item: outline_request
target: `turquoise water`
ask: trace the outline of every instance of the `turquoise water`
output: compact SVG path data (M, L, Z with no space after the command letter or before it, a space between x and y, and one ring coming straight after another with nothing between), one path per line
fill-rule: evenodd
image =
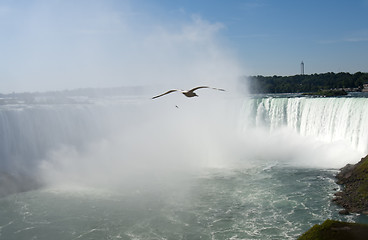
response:
M160 186L144 188L144 186L131 190L84 188L51 188L16 194L0 199L0 239L41 239L192 239L294 239L313 225L318 224L329 218L347 221L368 222L367 218L356 215L342 216L338 214L339 208L330 202L337 187L334 181L335 170L298 168L288 166L260 164L246 169L224 169L210 170L182 179L179 183L161 182Z
M71 104L17 104L0 106L0 169L18 175L30 175L40 180L46 186L38 190L15 194L0 198L0 239L12 240L89 239L294 239L315 224L319 224L328 218L346 221L368 223L367 217L356 215L343 216L338 214L340 208L331 202L334 193L340 189L333 177L344 164L356 162L368 152L367 98L278 98L266 97L249 99L211 99L201 98L191 101L153 101L149 98L131 101L126 99L89 99L88 103L83 102Z

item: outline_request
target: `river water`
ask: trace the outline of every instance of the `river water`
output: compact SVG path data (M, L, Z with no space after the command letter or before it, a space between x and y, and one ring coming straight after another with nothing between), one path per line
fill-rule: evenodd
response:
M330 202L339 187L333 179L339 168L352 161L356 162L367 153L367 100L363 98L337 98L327 99L275 97L262 97L239 100L225 100L209 106L207 102L196 101L196 107L185 101L176 104L133 99L103 99L71 104L18 104L1 106L0 117L2 169L17 175L27 173L42 182L42 188L26 192L13 194L0 198L0 239L221 239L294 239L315 224L319 224L328 218L338 220L368 223L367 217L356 215L342 216L337 213L341 208Z

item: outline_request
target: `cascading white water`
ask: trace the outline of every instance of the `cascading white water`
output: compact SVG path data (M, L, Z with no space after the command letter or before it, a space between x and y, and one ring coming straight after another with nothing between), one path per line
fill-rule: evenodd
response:
M119 99L91 99L89 103L61 104L26 104L0 107L0 183L9 177L1 174L5 166L10 170L23 170L27 174L32 171L43 179L44 188L22 193L28 189L14 189L0 193L0 238L13 239L80 239L84 238L103 239L151 239L156 236L161 239L176 239L180 238L197 239L294 239L313 225L321 223L327 218L348 221L360 221L358 216L343 216L338 214L338 207L330 202L337 185L334 181L335 167L340 167L350 161L344 153L351 156L353 151L338 144L320 144L312 135L328 141L336 141L341 136L352 145L364 147L367 115L364 107L368 105L365 99L256 98L245 100L243 108L239 107L239 99L199 98L190 100L174 95L167 101L154 101L145 98L132 102ZM238 126L234 120L240 121L243 129L239 131ZM11 181L9 187L15 186Z
M58 104L51 103L33 104L17 104L0 106L0 171L9 172L14 175L35 175L47 184L77 184L105 186L122 185L126 186L151 184L156 179L168 178L186 171L194 171L204 164L210 156L216 155L213 159L222 154L221 149L212 146L219 146L223 143L218 136L226 133L226 127L219 126L222 122L221 117L213 108L217 109L217 103L210 107L202 101L188 101L180 95L173 95L170 101L153 101L148 97L138 97L132 100L123 97L113 98L106 97L94 98L74 103ZM181 106L176 109L175 104ZM217 131L212 130L217 127Z
M39 167L41 161L51 161L57 151L72 153L85 153L96 150L95 144L102 148L110 140L108 152L116 152L116 156L135 160L145 158L142 154L146 152L149 158L157 162L162 161L166 148L156 151L163 146L169 146L175 153L184 152L182 162L201 163L211 156L230 163L234 156L238 160L256 159L266 151L272 159L277 155L285 159L284 152L294 148L294 139L283 138L283 148L275 148L275 143L281 139L267 140L268 136L263 136L259 129L275 132L285 128L299 136L310 137L326 143L343 142L348 144L359 153L360 157L368 153L368 98L352 98L260 97L258 98L247 98L244 102L239 121L244 130L234 134L231 125L233 121L219 121L219 116L228 115L218 108L212 118L209 109L198 102L180 109L172 109L172 105L157 104L151 101L132 104L113 100L102 103L78 104L53 104L2 106L0 110L0 166L2 171L31 173ZM146 151L131 151L136 148L136 143L145 147ZM340 167L352 159L346 159L335 166ZM76 155L72 157L76 163L83 157ZM327 157L323 166L330 166ZM200 138L200 145L192 145ZM322 160L324 153L316 153ZM183 128L191 129L191 131L181 132ZM291 158L296 154L285 153ZM85 156L96 156L96 152ZM118 151L112 148L116 144ZM171 159L164 164L172 163ZM172 155L171 151L165 154ZM354 156L355 161L360 159ZM305 143L299 142L299 146ZM261 148L267 148L268 152Z
M22 174L26 173L32 175L38 166L41 160L45 159L50 151L56 150L64 146L71 146L75 149L81 150L93 141L99 140L110 134L117 125L129 120L129 116L125 116L117 120L116 116L121 115L120 108L110 104L105 105L101 104L48 104L24 105L18 104L16 105L6 105L0 107L0 163L1 171L16 174L19 172Z
M368 154L368 98L319 98L297 97L286 98L286 97L268 97L264 98L253 98L245 101L243 111L245 112L247 120L245 127L264 127L268 129L272 132L283 127L293 130L302 136L313 137L325 142L334 142L343 141L347 142L354 148L363 154Z

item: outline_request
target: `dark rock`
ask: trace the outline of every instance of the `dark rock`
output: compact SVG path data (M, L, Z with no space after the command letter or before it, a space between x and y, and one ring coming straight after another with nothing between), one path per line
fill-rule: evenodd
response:
M334 195L338 197L344 196L343 195L344 193L340 191L338 193L337 191Z
M344 209L345 210L341 210L340 209L339 214L344 215L349 215L350 214L348 210Z
M347 212L354 213L368 213L368 156L364 158L362 158L360 162L354 165L349 164L342 168L336 176L338 184L343 185L343 190L334 194L336 196L331 200L341 206L345 208ZM339 211L343 214L344 214L344 211Z
M368 224L364 224L350 223L330 220L326 220L323 224L319 225L315 225L310 229L298 238L298 240L312 240L316 239L323 240L366 240L368 235Z
M331 200L333 202L339 201L340 198L341 200L341 197L336 197Z

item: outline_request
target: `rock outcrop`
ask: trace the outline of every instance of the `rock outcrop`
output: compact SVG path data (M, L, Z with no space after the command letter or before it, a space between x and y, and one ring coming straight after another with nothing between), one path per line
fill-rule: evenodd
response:
M362 213L368 215L368 156L364 157L366 158L362 158L360 162L354 165L349 164L342 168L340 172L336 177L338 179L337 183L344 186L342 192L337 192L333 201L339 205L345 208L345 210L341 211L340 214L358 213Z
M315 225L310 229L298 238L298 240L309 240L313 239L326 240L366 240L368 235L368 225L364 224L350 223L330 220L326 220L323 224L319 225Z

